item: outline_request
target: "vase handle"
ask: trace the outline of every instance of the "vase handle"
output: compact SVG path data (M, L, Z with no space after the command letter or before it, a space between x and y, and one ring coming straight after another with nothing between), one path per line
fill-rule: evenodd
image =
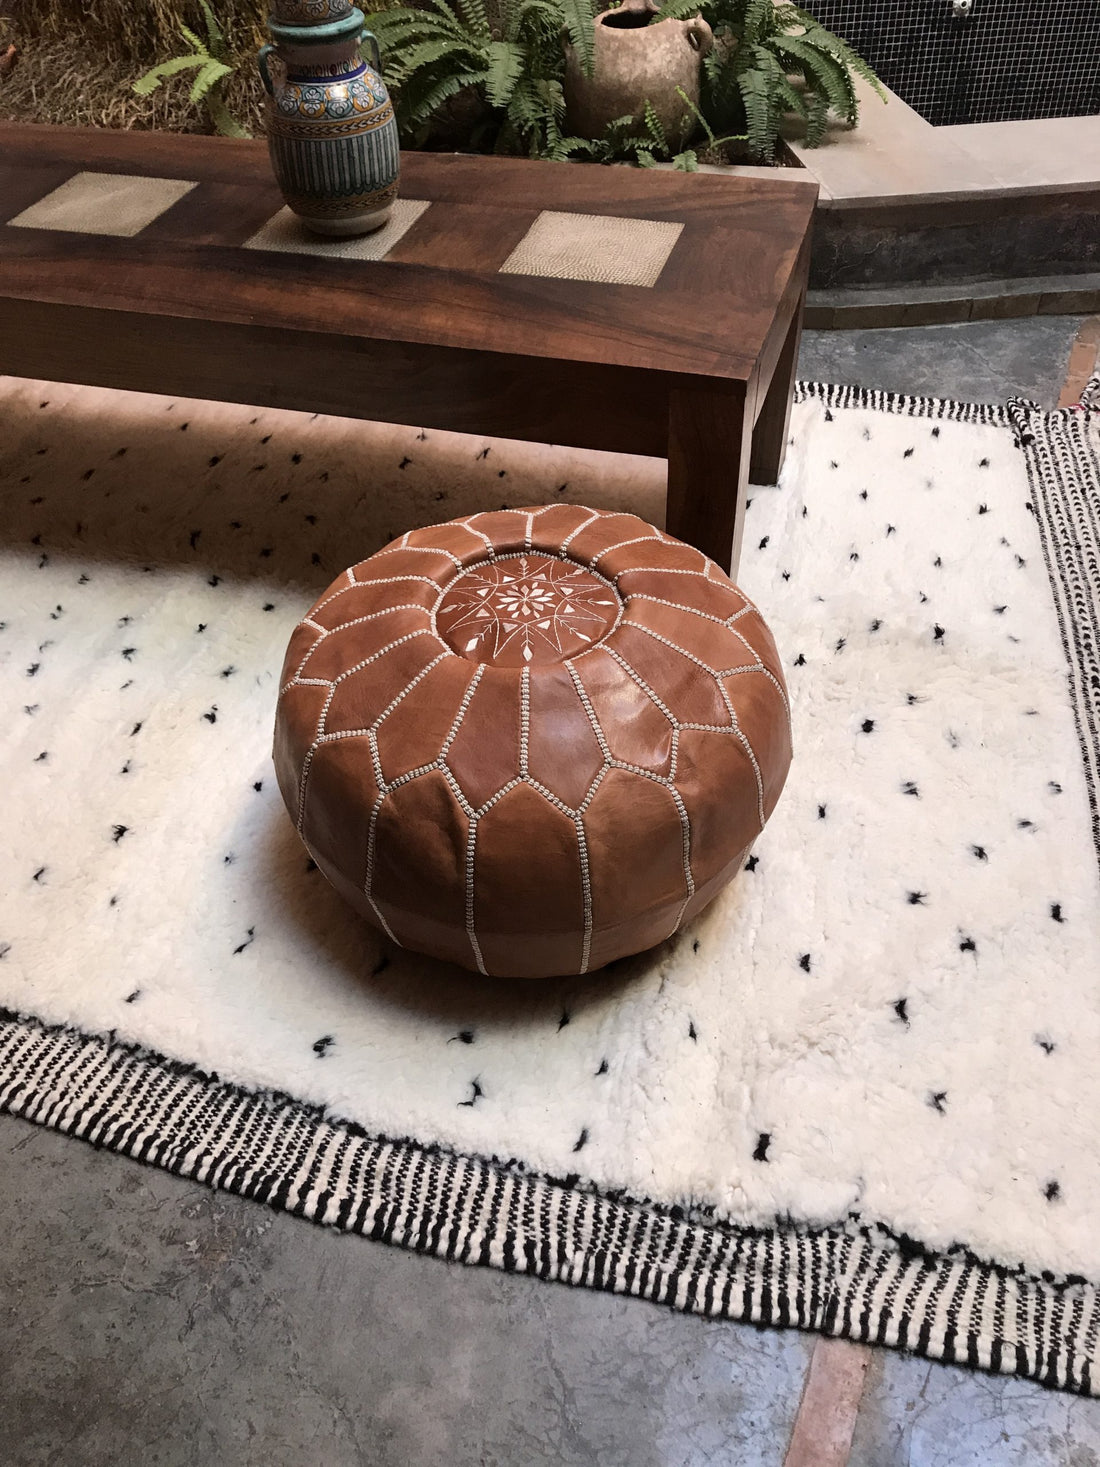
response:
M365 29L360 36L360 52L365 44L369 42L371 54L370 63L375 71L381 74L381 61L379 44L375 34Z
M260 49L257 56L257 62L265 89L270 97L274 98L274 89L268 66L268 56L277 49L273 44L265 44Z
M713 44L713 33L709 25L698 15L686 24L686 33L690 46L701 56L705 56L710 50Z

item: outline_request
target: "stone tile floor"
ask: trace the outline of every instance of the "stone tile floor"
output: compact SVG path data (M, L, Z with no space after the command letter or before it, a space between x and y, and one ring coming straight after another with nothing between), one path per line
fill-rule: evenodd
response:
M649 1305L483 1270L456 1268L317 1227L118 1158L9 1117L0 1117L0 1462L6 1467L495 1467L795 1467L792 1437L812 1356L845 1349L809 1337L683 1317ZM871 1350L851 1442L848 1467L1100 1467L1100 1403ZM1017 391L1053 406L1059 397L1079 321L1050 318L1000 323L806 336L801 375L898 390L997 400ZM822 1430L802 1414L798 1467L844 1467L846 1452L828 1447L828 1400L811 1391L806 1409L822 1413Z
M1051 408L1057 404L1071 349L1083 321L1077 316L1045 316L1017 320L969 322L964 324L870 330L805 332L798 375L825 381L846 382L903 393L952 397L969 401L1000 401L1017 394Z

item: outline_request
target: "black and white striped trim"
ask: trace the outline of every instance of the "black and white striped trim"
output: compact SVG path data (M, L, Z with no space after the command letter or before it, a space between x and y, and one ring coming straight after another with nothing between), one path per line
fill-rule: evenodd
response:
M1100 862L1100 464L1094 431L1090 431L1087 406L1046 414L1032 407L1022 418L1033 509L1038 525L1067 664L1069 687L1084 768L1095 849ZM1082 404L1100 403L1100 378L1095 377L1082 395Z
M799 1328L913 1351L928 1358L1017 1375L1081 1394L1100 1394L1092 1373L1100 1347L1100 1302L1095 1285L1081 1278L1040 1278L977 1258L959 1246L939 1254L855 1216L843 1227L754 1229L581 1186L578 1179L533 1176L514 1163L456 1154L405 1139L377 1137L284 1095L252 1093L156 1053L0 1010L0 1110L311 1220L462 1263L480 1264L634 1296L705 1316ZM865 408L1011 428L1028 457L1033 499L1059 617L1097 835L1100 707L1097 606L1100 583L1100 466L1081 410L1047 414L1019 401L1002 408L802 383L797 396L832 408ZM1100 379L1082 399L1100 407Z
M830 384L799 380L795 387L794 401L819 401L827 408L856 408L991 426L1011 426L1010 408L998 405L966 402L899 393L842 384Z
M801 1329L914 1351L931 1358L1024 1376L1054 1387L1090 1395L1100 1319L1096 1290L1082 1280L1044 1281L955 1252L937 1255L853 1219L849 1229L742 1229L638 1200L605 1196L575 1183L534 1176L510 1165L368 1134L282 1096L254 1094L137 1048L0 1012L0 1108L141 1161L321 1223L464 1264L484 1265L641 1298L705 1316Z

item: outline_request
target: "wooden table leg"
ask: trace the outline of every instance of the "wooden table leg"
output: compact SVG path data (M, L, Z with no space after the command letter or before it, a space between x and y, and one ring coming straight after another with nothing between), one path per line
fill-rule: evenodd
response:
M750 477L753 484L768 485L777 484L785 455L802 328L805 299L804 294L799 300L757 420L752 443Z
M739 382L701 380L697 383L673 390L670 395L666 531L701 550L735 578L741 549L752 430L751 412L746 411L746 384Z

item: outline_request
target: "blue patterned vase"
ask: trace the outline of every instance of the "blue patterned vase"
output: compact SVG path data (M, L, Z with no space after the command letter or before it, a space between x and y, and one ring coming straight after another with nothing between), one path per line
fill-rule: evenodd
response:
M284 24L274 18L269 27L275 43L262 47L257 61L269 96L267 128L271 163L287 204L314 231L328 235L357 235L375 230L386 222L398 193L399 143L392 105L381 75L377 41L364 27L365 16L351 6L343 17L316 25ZM268 59L274 52L283 64L285 76L272 75ZM283 13L310 10L310 3L291 6L284 0ZM360 52L364 42L370 43L372 60L369 66ZM323 0L331 11L339 0Z
M351 14L353 7L352 0L274 0L272 20L278 25L314 25L344 19Z

